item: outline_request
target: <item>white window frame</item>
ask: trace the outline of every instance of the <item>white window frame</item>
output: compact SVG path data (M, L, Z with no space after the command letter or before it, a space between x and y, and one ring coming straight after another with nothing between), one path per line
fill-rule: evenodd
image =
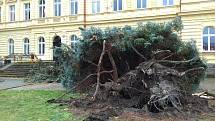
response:
M31 15L30 10L30 3L24 3L24 20L26 21L30 20L30 13Z
M23 51L25 52L22 52L26 55L29 55L30 53L30 40L28 38L24 38L23 43Z
M101 11L101 0L92 0L92 13L96 14L94 13L100 13Z
M45 16L45 11L46 7L45 4L45 0L39 0L39 18L44 18Z
M13 39L9 39L8 42L8 53L9 55L14 54L14 40Z
M61 6L61 0L54 0L54 16L61 16L61 9L62 11Z
M44 37L40 37L39 40L39 42L38 46L39 44L38 51L39 49L38 54L41 55L45 55L45 38Z
M10 16L9 20L10 22L14 22L15 20L15 15L16 17L15 12L15 5L10 5L9 8L9 12Z
M173 6L174 4L174 0L163 0L163 6ZM166 4L164 4L164 1L166 1ZM170 4L170 1L172 1L172 4Z
M147 8L147 0L140 0L141 4L139 5L142 7L138 8L138 0L136 0L136 8L139 9L143 9ZM146 6L143 6L143 2L146 2Z
M215 52L215 50L211 50L210 46L211 42L211 38L210 40L211 37L215 37L215 34L210 34L210 28L211 28L215 29L215 27L209 26L205 27L204 26L203 33L202 42L202 46L203 52ZM208 50L204 50L204 47L203 49L204 45L204 41L203 38L206 37L207 37L208 41ZM207 27L207 32L209 33L205 34L204 35L204 31Z
M77 15L78 13L78 7L79 9L78 4L78 0L70 0L70 14L73 15ZM77 6L76 7L76 5L77 5Z
M121 11L123 10L123 3L124 5L123 0L121 0L122 2L121 1L122 7L122 9L120 10L119 7L119 0L115 0L118 1L117 2L117 6L116 4L117 7L115 11L115 7L114 9L115 5L114 3L116 3L114 2L116 1L114 0L113 1L113 11L117 12L117 11Z

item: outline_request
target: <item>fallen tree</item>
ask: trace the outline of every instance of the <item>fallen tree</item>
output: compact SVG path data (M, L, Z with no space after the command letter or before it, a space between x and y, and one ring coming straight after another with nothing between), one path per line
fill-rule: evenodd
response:
M67 75L60 78L65 87L77 90L87 90L92 98L87 101L101 101L106 102L114 108L120 107L123 108L135 108L139 109L146 108L151 112L159 112L174 109L180 112L182 108L186 105L188 99L199 85L200 81L205 75L206 65L200 58L194 42L182 42L178 35L183 27L179 17L177 18L171 22L158 24L156 23L138 24L138 27L134 28L127 26L123 28L109 28L102 30L98 28L82 29L82 37L83 37L70 54L66 54L62 49L62 47L56 48L59 56L61 65L64 65L62 70L66 71Z

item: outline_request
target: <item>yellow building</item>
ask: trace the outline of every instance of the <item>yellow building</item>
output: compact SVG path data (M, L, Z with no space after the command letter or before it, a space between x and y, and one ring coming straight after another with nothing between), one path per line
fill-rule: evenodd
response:
M203 57L207 59L209 63L215 63L215 0L0 0L0 56L6 56L15 53L21 53L25 54L34 53L40 58L44 60L53 60L53 44L57 44L53 41L57 37L61 38L61 42L69 45L76 41L78 36L80 36L79 27L87 27L94 26L103 28L107 27L128 25L135 26L139 21L144 23L149 21L162 22L172 19L178 15L182 17L184 28L181 34L182 40L186 41L191 39L195 40L200 52L201 52Z

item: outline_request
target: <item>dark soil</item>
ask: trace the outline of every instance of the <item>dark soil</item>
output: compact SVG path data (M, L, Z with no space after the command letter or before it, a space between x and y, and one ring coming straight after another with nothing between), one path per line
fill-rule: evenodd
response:
M178 111L173 108L166 111L161 112L157 113L153 113L148 111L146 106L141 109L130 107L130 108L122 104L127 103L125 102L119 102L115 101L118 99L103 101L98 101L93 100L90 96L88 96L80 99L62 100L50 100L49 103L57 103L61 105L69 105L72 113L78 116L83 117L87 117L83 120L86 121L159 121L191 121L195 121L200 119L212 121L215 120L215 101L208 101L208 100L193 96L188 98L187 99L185 103L186 103L181 110Z

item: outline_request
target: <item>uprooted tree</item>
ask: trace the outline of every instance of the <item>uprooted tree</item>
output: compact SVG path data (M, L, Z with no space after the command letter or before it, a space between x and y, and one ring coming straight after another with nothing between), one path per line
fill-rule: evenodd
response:
M62 82L63 85L69 89L84 90L88 89L92 91L92 87L94 87L92 96L94 100L103 100L113 102L112 104L116 104L117 99L120 106L127 107L140 108L147 107L148 110L153 112L166 110L170 107L180 110L181 105L183 105L185 97L191 95L193 91L197 88L202 78L204 78L206 68L206 64L200 58L194 41L185 42L181 41L180 34L183 27L180 18L178 17L171 22L163 23L152 23L150 22L146 24L139 23L137 27L126 26L122 28L107 28L103 30L99 28L92 27L88 29L81 29L82 33L82 37L79 42L74 45L72 49L64 45L60 47L55 48L55 54L59 59L60 70L58 79Z

